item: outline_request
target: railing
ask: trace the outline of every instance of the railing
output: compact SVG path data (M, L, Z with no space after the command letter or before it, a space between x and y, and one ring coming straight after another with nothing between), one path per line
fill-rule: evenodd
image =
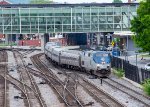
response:
M111 63L112 69L114 67L118 69L123 69L123 60L119 58L112 56L111 57Z
M142 81L144 81L146 79L150 78L150 71L149 71L145 69L141 69Z
M140 83L141 83L146 79L150 78L150 71L149 71L145 69L139 68L136 66L129 63L129 61L124 60L117 57L111 56L111 66L112 68L123 69L125 72L125 77L135 82Z

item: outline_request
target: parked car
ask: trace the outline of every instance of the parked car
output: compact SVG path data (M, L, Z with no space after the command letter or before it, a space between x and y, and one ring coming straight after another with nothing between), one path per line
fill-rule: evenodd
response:
M150 70L150 63L148 63L145 65L145 69Z

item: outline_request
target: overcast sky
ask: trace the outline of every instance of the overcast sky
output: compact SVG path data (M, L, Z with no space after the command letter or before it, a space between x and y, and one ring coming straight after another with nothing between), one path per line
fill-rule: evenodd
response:
M61 3L67 2L68 3L84 3L82 2L87 3L93 2L102 3L112 3L113 0L53 0L53 1ZM123 2L127 2L129 0L122 0Z

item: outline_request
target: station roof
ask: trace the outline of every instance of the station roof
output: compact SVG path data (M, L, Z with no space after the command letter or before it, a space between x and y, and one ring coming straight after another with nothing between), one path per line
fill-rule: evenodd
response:
M113 33L114 37L115 35L118 36L132 36L136 34L130 31L117 31Z
M30 2L30 0L7 0L13 4L26 4Z
M57 7L55 8L64 7L107 7L111 6L118 7L130 5L131 6L135 6L140 4L138 3L82 3L80 4L0 4L0 7L9 8L15 8L19 7L26 8L34 7L35 9L35 7L39 8L52 7Z

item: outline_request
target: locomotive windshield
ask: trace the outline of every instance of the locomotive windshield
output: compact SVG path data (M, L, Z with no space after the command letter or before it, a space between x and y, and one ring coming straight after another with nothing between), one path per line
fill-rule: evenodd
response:
M106 53L97 52L93 54L93 61L96 63L101 64L102 62L109 63L110 63L110 56Z

